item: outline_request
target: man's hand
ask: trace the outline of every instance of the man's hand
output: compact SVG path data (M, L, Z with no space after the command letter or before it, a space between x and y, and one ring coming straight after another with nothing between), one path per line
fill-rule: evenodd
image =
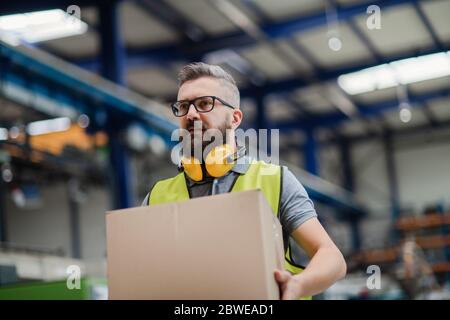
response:
M299 275L293 275L287 271L275 270L275 278L281 290L281 300L294 300L298 299L303 296L302 289L301 281L300 280Z

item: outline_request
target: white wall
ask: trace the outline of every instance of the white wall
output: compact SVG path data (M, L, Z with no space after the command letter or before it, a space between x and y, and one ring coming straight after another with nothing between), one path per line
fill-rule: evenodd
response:
M9 195L7 198L6 214L7 220L7 234L9 242L15 243L21 245L42 247L50 249L55 249L60 248L71 255L70 242L69 210L68 206L66 186L62 184L58 184L50 187L44 187L40 188L41 195L43 202L43 206L38 209L26 210L18 208L12 201Z
M396 138L394 142L394 161L396 169L399 193L400 207L410 208L419 213L424 209L427 204L432 204L446 199L449 200L450 194L450 139L446 141L441 139L435 140L431 139L425 142L418 142L404 138ZM363 201L369 205L374 216L384 217L389 214L390 206L389 199L390 195L389 188L389 182L386 167L384 147L381 142L371 141L356 145L352 151L356 181L356 193Z
M72 256L71 247L70 222L67 190L65 184L59 183L47 187L41 186L40 190L43 202L42 207L38 209L26 210L18 208L12 201L8 195L7 204L7 221L9 242L32 247L42 247L50 249L62 248L68 256ZM80 221L81 251L83 259L101 259L105 257L106 248L105 239L106 235L105 224L105 212L109 206L109 199L107 191L101 188L97 187L88 189L85 201L80 206Z
M341 161L340 149L334 145L318 148L319 173L320 177L334 184L341 186L342 184L343 171L343 167Z
M61 182L45 186L40 183L39 188L43 205L35 209L23 209L16 206L9 193L7 197L7 234L9 242L30 247L40 247L48 249L56 249L61 248L68 256L72 256L70 226L70 220L67 185ZM106 187L96 186L88 186L85 191L83 199L79 205L80 221L81 259L94 263L106 259L106 235L105 212L111 208L110 190ZM135 205L140 205L145 195L156 180L170 177L177 173L176 166L169 164L170 158L163 158L159 159L149 154L147 162L137 161L132 157L131 165L134 170L134 184L138 184L135 189L142 189L135 199Z
M370 215L360 223L360 228L362 247L379 247L384 245L388 235L390 222L390 207L387 174L386 172L383 145L379 142L373 140L353 145L350 151L352 160L352 169L354 177L355 195L358 199L368 207L370 211ZM343 166L339 147L334 145L329 145L320 148L319 157L319 169L321 177L339 186L343 187ZM327 230L340 249L345 253L351 252L351 237L349 224L336 219L332 209L316 205L318 214L322 216Z
M450 141L447 143L430 143L415 147L410 147L398 150L395 154L395 160L398 172L399 179L400 201L403 206L412 208L416 211L422 211L427 204L432 204L443 200L450 201Z
M389 186L385 155L383 144L379 141L371 140L360 143L354 145L351 152L353 167L353 171L355 182L355 192L357 197L370 208L372 216L383 217L390 215L390 197Z
M110 207L110 198L108 190L98 187L88 189L86 202L82 203L80 206L80 215L81 251L83 259L97 259L106 258L106 234L105 213Z
M397 171L400 204L402 208L411 208L413 213L420 214L427 205L445 201L450 207L450 132L444 129L433 133L423 133L413 136L409 135L395 138L393 142L394 152L393 158ZM383 141L372 139L352 144L351 153L356 197L368 207L370 212L369 216L361 222L360 227L362 238L362 246L367 247L380 247L388 245L392 225L391 216L391 206L388 174L386 166L386 156ZM341 160L340 149L336 146L329 145L320 147L319 154L319 169L321 177L337 185L342 186L343 168ZM331 211L318 206L318 214L324 216L327 229L344 251L349 250L350 240L349 227L333 219Z
M442 139L443 132L432 135L422 134L421 139L411 136L406 136L394 139L394 162L397 169L397 176L400 204L402 208L411 208L415 214L420 214L427 205L446 200L450 205L450 139ZM389 236L391 225L391 213L389 183L386 167L385 151L381 141L373 140L369 140L356 144L352 147L353 169L355 180L356 196L370 208L370 215L361 224L362 243L364 247L380 247L388 245ZM321 172L326 178L339 184L338 173L333 174L333 170L326 170L330 165L323 162L330 161L337 161L336 157L332 155L333 151L327 150L321 157Z

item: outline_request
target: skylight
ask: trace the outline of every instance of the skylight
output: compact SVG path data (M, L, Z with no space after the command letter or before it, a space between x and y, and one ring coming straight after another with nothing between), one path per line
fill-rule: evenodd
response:
M444 77L450 75L450 51L427 55L395 61L355 72L339 76L338 81L339 86L350 95L354 95L397 86L400 84L404 85L422 81Z
M62 10L58 9L50 10L20 14L16 14L4 16L0 16L0 38L16 45L23 41L27 43L33 43L72 36L82 34L86 32L88 28L87 24L73 15L68 14Z

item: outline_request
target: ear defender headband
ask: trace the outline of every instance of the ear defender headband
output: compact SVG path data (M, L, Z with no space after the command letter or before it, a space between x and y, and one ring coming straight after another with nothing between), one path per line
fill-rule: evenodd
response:
M194 181L202 181L207 172L211 177L221 177L228 173L232 169L236 162L236 160L243 156L245 152L245 147L241 146L236 150L228 144L223 144L212 149L205 158L204 165L196 158L194 157L187 158L183 157L181 163L185 173Z

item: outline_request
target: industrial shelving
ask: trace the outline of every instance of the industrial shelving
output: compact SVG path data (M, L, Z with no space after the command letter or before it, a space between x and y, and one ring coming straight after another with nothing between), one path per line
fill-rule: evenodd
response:
M367 250L362 251L356 254L355 258L359 263L364 265L377 264L383 265L387 267L391 267L398 262L401 257L403 245L407 240L412 240L424 251L431 268L436 273L450 273L450 257L448 256L450 247L450 236L448 233L448 227L450 224L450 213L441 213L438 212L418 217L401 217L395 222L394 226L399 234L400 238L397 245L391 247ZM433 261L433 258L428 255L429 250L440 250L442 261ZM428 233L425 235L421 234L424 232Z

